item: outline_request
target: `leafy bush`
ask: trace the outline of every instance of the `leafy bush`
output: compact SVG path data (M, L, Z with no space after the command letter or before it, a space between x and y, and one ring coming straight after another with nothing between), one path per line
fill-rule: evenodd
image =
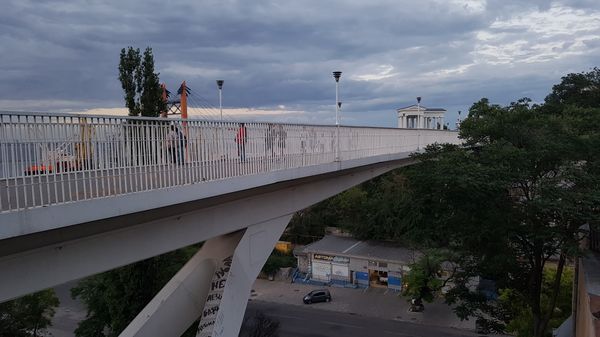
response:
M291 267L296 267L296 258L290 254L286 254L273 250L262 269L262 273L263 272L268 275L271 275L277 272L280 268Z

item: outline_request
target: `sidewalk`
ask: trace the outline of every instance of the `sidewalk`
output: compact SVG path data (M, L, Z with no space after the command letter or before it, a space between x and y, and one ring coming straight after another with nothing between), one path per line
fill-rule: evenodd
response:
M262 279L257 279L254 284L250 299L263 301L302 306L308 306L318 309L350 313L358 315L376 317L385 319L403 321L443 327L450 327L469 330L475 330L475 320L462 321L453 313L450 307L442 302L425 303L425 311L420 313L408 312L409 304L406 299L395 292L379 288L359 289L328 287L332 297L332 301L328 303L317 303L309 305L303 304L302 299L307 293L320 287L309 285L278 281L270 281Z

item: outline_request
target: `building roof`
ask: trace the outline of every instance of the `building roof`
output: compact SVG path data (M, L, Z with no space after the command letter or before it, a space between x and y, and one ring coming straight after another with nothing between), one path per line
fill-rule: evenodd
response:
M397 111L405 110L410 111L417 110L427 112L445 112L446 110L442 108L428 108L424 106L421 105L419 106L415 104L412 105L400 108L397 109Z
M398 262L405 264L414 262L421 254L413 250L406 248L394 243L377 241L362 241L352 238L327 235L322 239L306 246L303 251L306 253L319 253L340 256L360 258L379 261Z

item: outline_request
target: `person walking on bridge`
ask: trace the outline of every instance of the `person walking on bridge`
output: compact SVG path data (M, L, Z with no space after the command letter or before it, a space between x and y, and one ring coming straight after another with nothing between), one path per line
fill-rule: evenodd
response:
M183 163L184 159L184 152L186 140L185 137L179 129L174 124L170 124L170 129L166 136L166 144L169 158L171 162L175 164L179 164Z
M166 142L167 155L171 163L176 163L177 161L177 148L178 136L174 125L172 124L171 124L168 132L166 135Z
M247 139L247 130L245 124L246 123L239 123L239 128L237 132L235 140L237 144L238 150L238 155L240 158L241 162L245 162L245 154Z

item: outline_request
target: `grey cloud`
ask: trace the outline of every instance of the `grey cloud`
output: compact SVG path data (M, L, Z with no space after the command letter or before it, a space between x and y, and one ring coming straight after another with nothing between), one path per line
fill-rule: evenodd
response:
M334 98L334 82L330 71L343 70L341 90L345 120L356 124L395 125L394 108L413 103L417 95L423 96L428 106L447 107L452 115L459 109L466 110L471 103L485 96L505 104L526 94L542 100L553 84L568 72L585 70L597 61L598 42L593 39L584 40L588 53L560 59L541 60L534 65L491 65L477 58L478 32L505 33L504 39L496 34L493 43L510 43L515 40L531 38L532 34L518 26L489 30L491 23L535 10L545 11L554 5L591 9L591 13L598 13L600 5L590 1L532 2L490 0L484 11L456 3L441 1L408 4L395 1L360 2L311 0L286 3L271 1L123 1L106 3L82 1L12 1L8 2L0 15L0 69L3 80L0 84L0 110L4 99L40 99L40 109L57 109L57 104L47 105L48 100L78 102L64 106L70 109L79 104L81 108L122 106L122 93L117 77L118 54L121 48L131 45L141 48L153 47L157 70L172 91L183 79L211 105L218 105L215 76L225 78L224 103L229 107L272 107L280 105L308 112L285 118L330 121ZM378 73L380 65L392 69L390 77L367 81L357 80L362 76ZM538 55L536 48L525 46L521 57ZM556 48L569 51L572 46L566 43ZM540 43L551 42L551 38L536 37ZM185 76L177 68L191 70Z

